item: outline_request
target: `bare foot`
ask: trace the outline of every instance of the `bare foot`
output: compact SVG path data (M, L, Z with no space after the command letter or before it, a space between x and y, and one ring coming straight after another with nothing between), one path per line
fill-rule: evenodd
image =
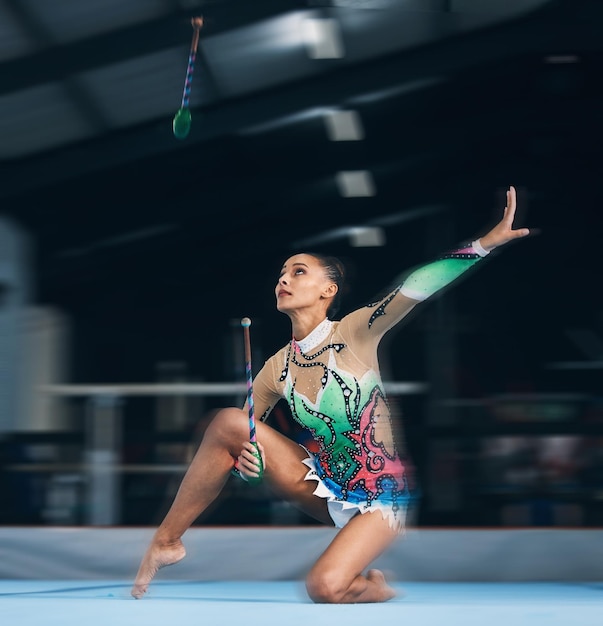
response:
M172 544L159 544L155 539L148 548L140 565L131 593L134 598L139 599L145 594L151 581L160 568L177 563L185 557L186 553L184 546L180 540Z
M394 589L387 584L384 574L378 569L371 569L367 571L366 578L371 582L378 586L380 593L382 597L379 601L386 601L391 599L397 595Z

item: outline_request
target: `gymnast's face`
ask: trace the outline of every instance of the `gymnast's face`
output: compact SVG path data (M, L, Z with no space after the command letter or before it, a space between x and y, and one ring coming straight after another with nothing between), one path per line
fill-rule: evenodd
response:
M324 307L325 313L331 300L337 291L337 285L329 280L321 263L317 258L307 254L298 254L287 259L282 267L275 290L277 309L284 313L317 307Z

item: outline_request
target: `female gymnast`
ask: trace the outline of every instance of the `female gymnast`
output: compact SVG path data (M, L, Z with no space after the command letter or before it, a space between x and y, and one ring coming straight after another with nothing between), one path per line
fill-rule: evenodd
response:
M279 497L286 499L317 520L340 529L306 576L306 589L311 600L318 603L360 603L388 601L396 594L378 569L366 569L403 531L410 496L404 466L395 448L390 412L380 376L377 348L383 336L418 304L459 277L494 249L529 234L528 228L513 229L517 192L510 186L502 220L484 236L404 275L383 299L345 315L340 321L332 321L342 289L344 269L337 259L311 253L296 254L285 261L275 288L277 310L291 318L292 340L265 362L253 381L253 402L258 419L256 435L264 466L264 478ZM249 440L248 406L220 409L213 417L166 516L157 529L143 557L131 593L141 599L159 568L181 561L185 554L182 535L216 498L233 472L246 479L258 476L258 463ZM310 432L319 449L313 454L264 422L279 399L286 398L294 418Z

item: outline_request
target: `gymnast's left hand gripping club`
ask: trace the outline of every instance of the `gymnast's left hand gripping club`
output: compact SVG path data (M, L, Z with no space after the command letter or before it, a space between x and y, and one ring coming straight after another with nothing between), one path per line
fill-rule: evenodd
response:
M199 33L203 23L203 17L192 17L191 22L194 31L188 61L186 76L181 105L180 109L178 110L173 119L172 127L174 136L179 139L183 139L187 137L189 133L191 124L191 114L189 106L189 101L193 75L199 39Z
M248 477L248 482L255 483L261 482L264 470L262 457L257 444L253 395L253 382L251 360L251 354L250 335L249 328L251 324L250 318L246 317L240 321L244 331L245 349L246 372L247 390L247 401L249 416L250 443L254 446L254 455L259 463L258 477Z

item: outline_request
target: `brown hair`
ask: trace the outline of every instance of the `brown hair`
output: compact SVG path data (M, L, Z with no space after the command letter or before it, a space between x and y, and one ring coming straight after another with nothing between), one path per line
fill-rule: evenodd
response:
M346 278L346 269L343 263L339 258L314 252L303 253L316 258L323 268L328 279L335 283L339 288L331 303L327 312L328 319L333 319L339 310L345 286Z

